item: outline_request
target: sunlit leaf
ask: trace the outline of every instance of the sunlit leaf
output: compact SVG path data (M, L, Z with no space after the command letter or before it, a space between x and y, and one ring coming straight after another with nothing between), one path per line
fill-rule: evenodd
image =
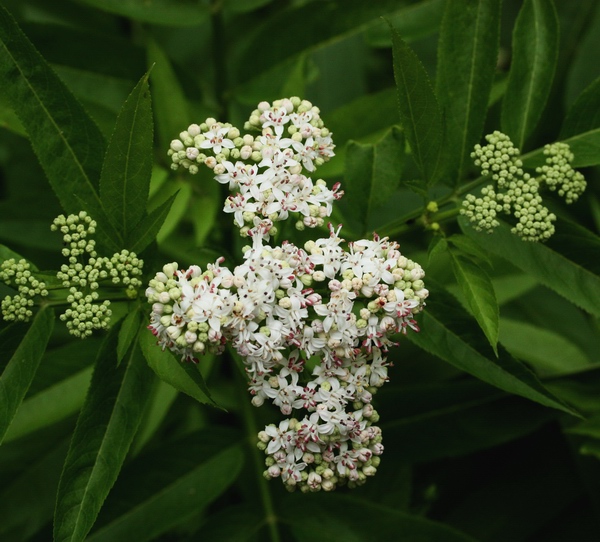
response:
M552 0L525 0L520 11L514 28L512 42L512 57L508 83L502 106L502 131L507 134L518 148L523 148L526 139L534 129L542 113L550 92L558 57L559 35L559 25L557 15Z
M13 419L29 388L38 368L54 326L54 311L50 308L44 308L35 315L28 330L16 350L12 355L0 377L0 443L2 442Z

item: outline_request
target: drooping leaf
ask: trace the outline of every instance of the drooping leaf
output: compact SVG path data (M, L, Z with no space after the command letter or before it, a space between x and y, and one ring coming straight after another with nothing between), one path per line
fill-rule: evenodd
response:
M135 242L130 237L131 232L144 215L148 197L153 158L152 148L153 140L153 122L150 93L148 83L148 74L143 76L125 102L118 117L104 160L100 182L100 198L108 217L123 239L126 247Z
M514 265L536 278L540 282L566 298L577 306L596 316L600 316L600 261L598 257L600 253L600 239L584 228L573 223L558 219L556 223L556 233L545 243L525 242L517 236L512 234L507 225L502 225L489 235L476 231L461 219L460 223L464 233L476 241L487 250L506 259Z
M518 148L523 148L526 139L535 128L543 110L550 92L558 57L559 39L559 26L557 14L552 0L525 0L520 11L513 31L512 46L512 57L507 89L503 99L501 119L502 131L507 134Z
M85 538L92 526L103 503L118 475L142 416L149 394L153 380L139 348L133 348L119 366L116 353L119 326L115 326L110 331L98 355L95 369L86 400L82 408L63 469L58 491L54 527L54 541L79 541Z
M209 15L209 7L193 0L154 0L150 2L146 0L80 0L81 2L102 10L129 18L136 21L160 25L173 26L195 26L205 21Z
M178 194L174 194L140 221L132 231L130 236L131 242L131 250L139 254L155 239L169 213L171 206Z
M395 29L391 28L394 60L393 65L398 97L398 103L400 119L416 163L425 181L429 184L435 181L440 172L440 162L442 155L443 129L442 117L439 106L428 76L426 70L412 49L404 42Z
M216 427L158 446L137 457L124 471L107 502L107 506L99 520L100 527L85 540L92 542L112 542L118 540L133 540L140 542L154 539L190 517L197 516L199 511L223 493L237 477L243 464L244 458L240 446L231 442L234 435L229 432L223 433Z
M368 226L377 227L375 214L378 208L390 198L397 189L401 178L404 154L404 139L401 129L394 127L376 144L362 144L353 142L349 143L346 157L345 194L345 204L350 208L352 216L358 218L361 225L360 234L366 234Z
M9 427L31 384L43 355L54 326L54 311L50 308L43 308L35 316L28 330L0 376L0 444L3 440Z
M503 390L573 415L578 415L573 409L547 390L527 367L507 354L503 348L498 348L498 359L491 355L491 350L480 329L472 325L472 320L454 298L429 278L428 285L431 294L427 301L427 306L421 317L421 333L408 333L407 338L426 351L437 356L445 361L485 382Z
M481 137L497 62L499 42L501 0L461 0L447 2L442 23L438 45L438 59L436 83L436 92L445 121L446 141L449 157L449 168L460 180L470 160L469 156L473 146Z
M486 336L496 355L498 355L497 348L499 329L499 309L491 279L482 266L475 263L469 258L464 256L461 252L453 249L450 254L454 274L467 302L468 307Z
M192 397L202 403L210 404L214 406L218 406L211 397L206 384L197 366L192 363L183 363L175 358L169 350L163 350L157 346L155 337L148 331L141 330L140 339L140 346L148 364L157 376L174 387L178 390Z
M11 83L2 87L11 105L26 130L34 150L56 195L67 212L77 212L83 208L98 222L97 235L100 242L111 248L118 249L119 235L109 223L97 192L105 144L100 131L81 106L20 29L10 14L0 5L0 78Z

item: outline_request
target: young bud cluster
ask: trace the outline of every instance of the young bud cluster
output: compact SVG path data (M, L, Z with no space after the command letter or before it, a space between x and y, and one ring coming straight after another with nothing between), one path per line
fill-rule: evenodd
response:
M557 219L544 204L539 192L541 185L545 184L552 190L556 190L569 203L575 201L583 191L586 185L583 176L571 168L572 154L565 143L554 143L545 147L544 153L547 157L545 165L535 170L542 176L535 178L523 170L523 164L519 157L519 151L506 134L496 131L486 136L488 144L484 146L477 144L471 154L475 164L481 168L482 175L489 176L495 181L496 185L488 185L482 189L480 198L470 193L465 197L461 211L474 225L476 230L490 232L500 224L497 218L499 213L512 214L516 221L511 231L528 241L536 241L548 239L555 231L553 222Z
M381 431L371 424L378 418L370 403L374 393L387 379L386 351L394 344L392 336L418 327L412 315L422 310L428 292L423 283L424 272L420 266L400 253L398 244L383 238L355 241L344 251L337 231L330 226L330 237L307 242L303 250L288 242L276 247L256 243L245 251L244 262L232 271L220 266L222 258L204 270L196 266L180 270L177 263L168 264L151 280L146 293L152 308L150 328L161 347L171 349L184 360L197 362L199 355L206 352L221 353L229 343L245 361L253 405L259 406L269 399L287 417L294 411L305 411L305 417L284 420L279 429L269 425L264 431L270 438L263 448L267 456L267 477L280 477L288 487L299 487L304 490L330 489L347 482L360 483L377 471L375 457L382 452Z
M238 129L210 118L200 125L193 124L180 134L180 138L172 141L168 152L174 169L183 167L193 174L198 172L198 165L204 165L213 170L217 181L228 186L232 194L225 201L224 212L232 214L242 236L260 236L267 240L276 232L274 223L287 219L292 212L298 229L321 227L326 217L330 216L333 202L343 195L337 184L330 190L322 179L314 181L302 172L311 173L334 155L331 134L324 126L319 110L307 101L294 97L275 101L271 104L262 101L245 124L245 130L259 130L259 135L241 135Z
M18 292L15 296L8 295L4 297L1 303L2 316L5 321L28 321L33 314L34 298L37 296L48 296L48 291L44 282L37 279L31 269L31 265L25 259L21 259L17 262L13 257L4 261L0 266L0 280L8 285L16 285Z
M125 287L125 295L130 298L135 297L142 284L140 277L142 273L143 261L137 257L135 253L125 250L110 257L99 257L95 249L95 241L92 237L95 232L96 222L83 211L76 215L60 216L55 219L51 229L62 233L64 246L62 253L69 263L63 264L57 274L58 278L69 292L66 301L70 305L60 317L71 334L77 337L84 338L91 335L94 329L108 329L112 313L109 300L100 301L99 290L116 286L121 290Z

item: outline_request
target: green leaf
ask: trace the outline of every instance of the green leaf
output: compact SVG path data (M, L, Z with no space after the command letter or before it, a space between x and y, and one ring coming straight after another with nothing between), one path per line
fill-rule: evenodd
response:
M510 232L509 227L503 224L491 234L477 232L463 220L459 220L464 233L473 239L490 252L504 258L511 263L534 277L540 282L563 296L577 306L600 318L600 261L597 256L600 252L600 238L582 227L559 218L556 223L556 232L547 243L536 243L526 242Z
M47 388L24 400L13 421L6 435L6 442L18 439L39 429L53 424L77 413L83 404L90 381L92 372L91 368L87 368Z
M285 519L290 523L295 539L299 542L329 542L333 540L343 540L347 542L388 542L392 540L438 542L476 542L471 537L443 524L415 515L408 514L354 495L330 494L291 495L281 502ZM303 510L300 515L297 510Z
M208 7L199 2L187 0L79 0L80 2L96 8L141 22L178 27L195 26L205 21L209 15Z
M481 246L465 235L455 234L447 238L447 241L464 253L477 260L479 260L491 266L492 264L488 253Z
M0 502L4 503L0 508L0 535L10 532L13 536L13 540L17 539L15 532L19 533L19 540L27 540L43 526L51 520L54 509L57 488L59 481L60 471L68 449L68 440L64 440L55 445L48 447L44 453L26 467L10 485L5 486L0 494Z
M575 344L566 338L554 332L526 322L513 320L508 318L500 318L500 329L499 338L502 345L513 355L526 362L535 369L536 373L543 377L559 376L579 371L590 367L591 363L583 351Z
M145 74L126 100L119 114L104 160L100 182L100 198L108 217L122 237L126 247L133 242L130 235L134 227L144 216L148 197L153 158L153 123L150 93L148 83L148 74Z
M43 308L35 316L27 332L6 366L0 378L0 443L2 442L12 421L28 390L35 375L54 327L54 311L49 308Z
M498 349L498 359L486 354L490 349L478 328L473 328L472 321L469 315L463 311L456 300L429 278L428 285L430 292L426 309L423 313L420 333L410 333L406 336L419 347L483 381L507 392L518 395L552 408L577 416L577 412L547 390L527 367L507 354L502 348Z
M402 170L404 154L404 139L401 129L394 127L376 144L366 145L354 142L349 142L346 158L345 174L346 186L345 204L350 208L351 216L359 217L361 224L360 234L366 234L368 226L377 227L376 214L377 209L387 202L399 186Z
M116 351L119 329L117 325L111 329L99 352L88 395L81 411L64 466L58 490L54 527L54 538L55 542L83 540L91 528L104 501L118 475L138 426L146 404L153 381L152 373L148 369L139 348L133 348L125 360L119 365L116 358Z
M163 350L156 344L156 340L150 332L141 330L140 339L140 345L143 353L149 366L156 374L162 380L168 383L178 390L192 397L202 403L218 406L211 397L205 382L196 364L182 362L176 359L169 350Z
M117 350L117 360L119 364L124 358L128 351L134 343L141 323L142 316L140 311L136 306L136 309L130 311L124 319L119 331Z
M474 379L433 382L410 387L403 385L401 389L383 387L377 395L377 410L380 415L384 441L391 443L386 448L386 453L394 453L401 460L412 462L424 462L465 455L519 438L531 433L550 420L557 417L559 413L522 398L509 395Z
M158 142L166 155L170 142L191 123L187 100L180 83L174 71L169 58L153 38L148 37L147 44L147 56L148 66L152 68L151 84L157 130Z
M175 199L178 194L173 194L172 196L156 208L140 221L132 231L130 237L131 241L130 250L139 254L155 239L166 218Z
M426 70L414 52L401 38L394 28L390 27L392 35L394 72L397 89L400 120L411 148L416 163L426 182L431 184L439 173L440 160L442 152L443 132L443 124L440 110Z
M565 139L598 129L600 128L600 77L599 77L583 91L569 110L564 120L560 134L560 139Z
M456 179L461 179L470 162L470 153L473 147L481 138L498 56L501 0L459 0L447 2L442 23L438 45L438 59L436 83L436 92L445 121L446 135L445 139L451 172L457 171Z
M139 456L124 471L108 501L104 516L99 518L100 527L87 538L86 542L109 542L130 540L140 542L156 539L177 525L193 517L197 517L200 510L212 502L228 488L237 477L244 462L244 457L239 445L231 445L231 435L227 438L222 437L217 427L206 431L193 434L177 441L166 443Z
M193 191L191 183L178 183L179 187L175 183L172 189L177 191L173 197L173 202L169 209L169 212L162 225L156 237L157 241L161 243L174 231L185 215L190 203Z
M512 45L513 51L508 83L502 106L501 119L502 131L507 134L518 148L523 148L526 139L535 128L542 113L550 92L558 57L559 39L559 26L557 14L552 0L525 0L517 18L513 32Z
M563 140L563 142L569 145L570 149L574 156L571 166L577 168L600 165L600 127ZM522 156L522 160L525 167L530 168L534 168L545 163L545 156L543 153L544 148L539 148Z
M486 336L497 357L498 355L497 346L499 330L499 308L494 289L490 278L482 267L463 255L459 250L449 250L454 274L463 293L468 307Z
M105 144L100 131L78 102L23 33L9 13L0 5L0 78L11 83L2 87L11 105L27 132L34 150L63 208L70 213L79 212L85 204L85 209L98 223L97 235L100 242L116 250L119 248L119 235L107 220L97 190Z

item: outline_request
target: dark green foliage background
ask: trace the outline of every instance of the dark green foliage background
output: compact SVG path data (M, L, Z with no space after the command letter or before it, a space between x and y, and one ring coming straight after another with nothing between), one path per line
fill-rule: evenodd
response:
M51 307L42 308L28 325L0 323L0 542L31 541L310 541L553 542L597 540L600 529L600 169L600 68L596 57L600 34L600 5L597 1L505 0L151 0L4 0L0 9L0 261L20 254L44 273L61 267L60 238L49 227L56 215L85 209L99 222L98 244L106 253L126 248L142 253L146 281L167 262L204 265L222 254L234 266L242 243L221 211L224 194L206 171L194 177L169 169L168 145L184 128L209 116L241 126L259 101L298 95L320 107L325 124L333 133L337 156L316 172L330 184L341 181L346 192L332 218L348 241L376 232L399 240L403 254L423 264L430 296L419 320L422 332L400 338L400 347L390 352L390 380L375 397L386 448L378 474L361 488L328 494L288 494L279 482L263 480L263 454L255 448L256 432L280 417L273 409L252 407L236 359L205 356L199 365L185 365L157 347L145 327L149 309L143 298L114 304L114 327L82 342L69 336ZM551 194L544 199L558 217L555 236L544 244L527 244L511 234L505 223L492 235L476 233L455 212L463 195L483 183L468 157L473 145L498 128L521 147L527 167L542 164L541 146L557 140L568 141L589 186L584 196L570 207ZM286 225L279 239L303 241ZM1 284L0 296L12 293Z

